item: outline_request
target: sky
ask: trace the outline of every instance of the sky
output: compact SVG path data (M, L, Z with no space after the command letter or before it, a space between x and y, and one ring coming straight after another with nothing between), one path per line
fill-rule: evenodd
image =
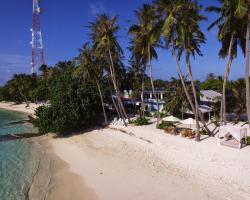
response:
M45 61L47 65L52 66L58 62L71 59L78 55L78 50L84 43L88 42L88 23L94 20L96 15L104 12L112 16L118 15L118 22L120 29L117 35L120 44L124 50L125 57L124 62L126 66L130 55L127 49L129 45L129 37L127 33L128 28L135 19L134 14L134 10L138 9L144 3L150 3L152 0L52 0L42 0L39 5L44 11L41 17L41 22L45 54ZM31 73L31 68L30 64L31 60L31 34L32 0L1 0L0 13L0 85L2 85L16 73ZM203 56L191 60L194 78L200 80L204 80L209 72L218 75L223 75L226 67L226 60L219 59L218 54L220 44L217 40L217 30L207 31L208 25L218 17L214 14L202 11L208 17L207 21L202 23L201 27L205 34L207 39L206 44L201 47ZM162 79L167 80L173 77L177 77L177 72L175 63L170 53L165 50L158 49L158 60L153 60L153 75L155 79ZM230 79L236 79L244 76L244 59L243 54L239 51L238 57L233 62L230 75ZM218 5L217 0L200 0L199 2L205 7L212 5ZM185 65L182 63L183 69L185 73Z

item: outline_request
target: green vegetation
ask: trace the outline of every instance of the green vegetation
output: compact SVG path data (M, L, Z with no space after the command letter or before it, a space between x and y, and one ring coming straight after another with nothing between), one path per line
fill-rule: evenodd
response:
M165 101L166 101L165 108L166 113L169 113L174 116L182 119L184 115L184 112L188 110L186 109L190 109L189 103L187 98L186 98L184 89L183 89L181 80L180 80L173 78L172 78L168 85L170 86L168 87L170 91L176 91L166 96ZM187 86L188 91L190 91L191 87Z
M173 123L171 122L162 121L157 127L159 129L164 129L168 128L173 127Z
M18 74L20 75L14 75L13 79L9 80L5 86L1 89L1 99L11 101L18 102L16 103L22 102L26 102L28 107L29 103L28 103L33 97L33 92L34 90L37 86L37 81L36 76L23 74Z
M250 137L247 137L247 145L250 145Z
M245 31L243 31L246 26L246 18L239 16L243 14L244 7L243 4L244 1L239 0L231 1L226 0L221 2L221 7L217 7L211 6L206 9L210 12L215 12L219 14L219 18L214 21L208 28L208 31L214 27L218 27L218 40L221 42L222 46L219 52L219 56L223 58L227 58L227 62L226 69L223 82L222 93L222 104L220 112L221 122L226 122L226 111L227 105L226 100L226 89L230 71L231 66L233 61L237 56L238 45L244 53L245 49L244 45L245 41Z
M201 135L208 135L208 132L207 131L203 129L201 132Z
M38 128L40 133L47 133L52 132L60 134L66 134L73 130L76 131L84 127L88 127L97 124L98 118L98 114L100 111L100 103L99 103L96 89L93 85L89 84L81 84L79 80L73 77L70 71L67 71L53 79L50 97L50 105L46 106L41 106L36 110L36 114L37 118L34 121L34 126Z
M136 18L136 23L132 25L129 30L129 33L132 37L130 49L132 54L132 58L134 58L137 63L137 66L141 67L142 75L143 75L141 89L144 90L145 88L144 81L145 72L148 64L149 65L151 89L152 89L154 96L157 102L157 126L160 120L159 109L158 98L155 94L155 87L153 79L153 70L152 59L158 59L156 48L159 44L159 40L151 40L152 32L157 21L157 14L154 9L150 4L143 4L142 8L140 8L135 12ZM144 109L143 108L142 117L145 117ZM144 105L143 96L141 102L143 107Z
M133 121L133 124L137 126L148 125L149 124L149 120L147 118L143 118L139 117Z

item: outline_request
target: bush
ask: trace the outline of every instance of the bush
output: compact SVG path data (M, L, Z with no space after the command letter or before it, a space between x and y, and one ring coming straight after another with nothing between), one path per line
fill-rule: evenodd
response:
M165 112L160 112L160 117L161 119L165 117L167 117L168 114L164 113Z
M70 133L70 131L76 131L82 128L97 124L99 114L101 111L99 98L96 89L93 85L87 83L83 84L77 79L72 78L71 73L66 73L57 77L53 81L51 85L51 97L49 106L42 106L37 109L35 113L37 118L33 120L34 126L38 128L40 133L46 134L50 132L57 133L60 135L64 135Z
M208 133L204 128L201 132L200 130L201 135L208 135Z
M149 123L148 119L144 118L139 118L141 117L137 118L137 119L133 121L133 124L137 126L148 125Z
M169 128L173 126L173 123L171 122L162 121L157 127L159 129L164 129Z
M247 137L247 145L250 145L250 137Z
M161 119L167 116L168 115L162 112L159 113ZM153 117L156 118L158 117L158 114L156 110L153 114Z
M145 111L144 113L146 117L152 117L152 115L149 111Z
M39 129L39 133L46 134L44 133L54 132L58 132L56 131L60 129L56 127L58 126L58 125L54 123L53 114L53 107L51 106L41 106L36 109L35 114L37 118L33 119L32 121L33 125Z

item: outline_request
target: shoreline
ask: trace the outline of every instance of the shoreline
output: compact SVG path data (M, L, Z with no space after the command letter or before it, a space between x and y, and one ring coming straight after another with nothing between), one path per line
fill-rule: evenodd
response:
M27 105L23 103L21 104L16 104L12 102L0 102L0 108L3 109L16 112L23 113L25 114L34 116L36 108L37 108L42 105L44 104L40 104L30 103L30 105L27 109L26 106Z
M51 177L51 173L49 169L50 167L50 160L49 156L45 154L44 148L42 144L41 143L43 136L39 136L41 137L34 139L34 138L30 140L32 142L33 148L37 151L39 158L39 162L38 162L36 170L33 176L32 181L26 195L28 200L37 199L45 199L47 192L48 182L50 182Z
M34 176L33 181L30 187L28 194L28 199L31 200L64 200L71 199L79 200L81 199L96 200L94 192L86 186L78 175L71 172L68 164L59 158L54 152L53 147L51 144L51 140L53 140L53 135L48 135L46 136L42 136L33 140L33 142L40 151L40 160L38 168Z

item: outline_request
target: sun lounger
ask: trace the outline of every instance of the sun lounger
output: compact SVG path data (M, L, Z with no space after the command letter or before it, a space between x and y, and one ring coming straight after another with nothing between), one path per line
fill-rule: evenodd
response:
M117 118L114 118L111 124L113 125L117 125L117 121L118 123Z

